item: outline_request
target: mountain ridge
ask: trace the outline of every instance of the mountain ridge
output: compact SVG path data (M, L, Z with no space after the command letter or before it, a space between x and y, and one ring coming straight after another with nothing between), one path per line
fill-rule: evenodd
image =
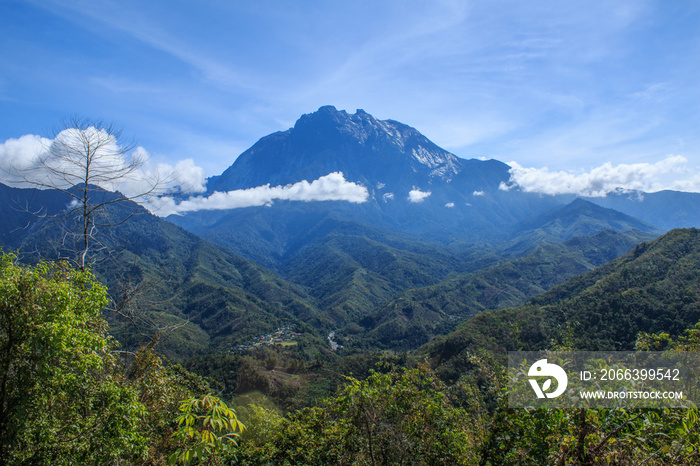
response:
M454 332L437 338L422 348L445 373L456 375L455 369L461 364L459 355L469 351L484 350L500 355L507 351L537 351L555 346L588 351L633 350L640 332L663 332L675 337L700 321L700 276L696 273L700 265L700 229L675 229L654 240L639 244L627 253L591 271L574 277L533 298L522 306L482 312L459 326Z
M353 114L326 104L314 112L302 115L291 128L265 136L244 152L224 172L208 179L207 193L245 189L263 186L285 186L305 180L309 182L340 171L348 181L362 185L368 190L368 202L354 207L355 220L374 215L384 223L383 227L424 234L437 235L444 239L469 236L489 237L500 230L544 213L557 206L564 205L579 197L571 194L549 195L526 192L513 185L509 166L497 160L463 159L439 147L416 129L392 119L379 120L360 108ZM700 194L669 191L646 193L619 190L602 197L585 197L589 201L600 206L611 208L666 230L679 227L700 226L700 211L694 207L700 199ZM232 211L200 213L198 221L174 216L170 220L188 228L196 228L195 223L213 223ZM406 221L407 215L420 217L417 222Z

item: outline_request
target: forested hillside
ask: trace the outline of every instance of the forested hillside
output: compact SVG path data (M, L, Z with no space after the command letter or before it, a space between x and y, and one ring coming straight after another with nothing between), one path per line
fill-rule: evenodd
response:
M533 410L508 410L503 363L504 349L606 346L608 342L600 338L601 327L576 328L576 332L557 324L557 316L580 309L601 309L600 297L609 292L616 300L608 316L613 332L654 313L657 317L634 329L648 332L673 320L680 335L638 333L636 339L639 349L700 350L700 340L691 323L698 318L697 266L700 236L697 230L676 230L650 243L643 244L616 261L560 285L520 308L482 312L461 326L457 332L426 347L422 353L431 357L429 365L420 355L395 357L368 352L346 356L321 369L333 375L339 388L334 395L305 408L283 412L264 395L234 397L237 415L212 392L213 385L175 365L165 363L147 346L127 358L109 336L100 309L108 303L106 289L85 272L76 272L62 265L16 266L12 256L3 257L0 285L3 296L1 330L3 358L2 423L3 459L10 464L37 463L65 464L119 462L151 464L221 461L248 464L637 464L697 464L700 441L696 410L571 409ZM253 372L238 372L245 380L266 375L249 365ZM632 296L629 307L619 301L619 296Z
M606 230L592 236L574 238L561 244L544 246L522 257L504 261L494 266L446 280L437 285L409 290L365 318L360 322L370 333L352 338L349 330L343 333L360 345L369 343L370 347L379 347L393 349L414 349L427 342L431 337L449 332L466 319L486 310L516 306L570 278L591 270L621 255L645 239L652 239L653 235L635 231L622 233Z
M676 337L700 321L700 229L678 229L670 232L655 240L640 244L621 257L586 273L577 276L535 297L523 306L480 313L462 325L452 334L437 339L426 346L425 351L440 366L448 367L458 363L461 355L473 351L487 349L495 354L503 355L505 351L530 350L563 347L578 350L633 350L641 333L666 333Z
M305 291L252 262L205 241L194 235L153 215L134 203L126 201L109 205L107 215L119 219L129 217L128 221L100 230L91 259L95 273L109 288L111 296L134 315L123 316L107 315L112 325L112 333L128 348L138 347L156 333L161 332L159 351L178 361L213 351L224 352L285 325L293 325L318 347L325 345L318 332L328 327L329 320L318 312ZM16 189L0 186L8 202L0 206L2 217L9 220L0 229L4 251L18 251L24 262L68 256L75 245L75 237L67 234L73 229L65 225L73 220L61 216L55 217L71 200L55 190L45 197L47 191ZM100 191L100 195L118 196ZM34 212L44 212L38 217Z

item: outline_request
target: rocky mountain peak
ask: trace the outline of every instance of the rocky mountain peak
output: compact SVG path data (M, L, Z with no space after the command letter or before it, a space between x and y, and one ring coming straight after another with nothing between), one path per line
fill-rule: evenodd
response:
M209 192L251 188L268 184L272 186L292 184L305 180L310 182L330 173L341 172L345 179L369 187L384 185L386 193L392 193L406 200L410 191L416 189L438 193L438 187L456 182L468 192L488 190L491 185L495 191L501 181L507 180L503 172L505 165L494 172L493 167L485 162L461 159L436 145L415 128L394 120L380 120L360 108L353 114L330 105L320 107L317 111L302 115L292 128L265 136L245 152L221 175L210 178L208 184Z
M343 110L339 111L331 105L321 107L316 112L303 115L296 123L293 129L294 135L305 140L313 137L317 142L331 140L335 143L342 142L344 146L356 144L365 150L391 151L401 155L414 165L414 170L419 170L421 165L429 169L432 177L438 176L449 179L460 171L460 162L457 157L434 144L414 128L394 120L379 120L362 109L358 109L353 115Z

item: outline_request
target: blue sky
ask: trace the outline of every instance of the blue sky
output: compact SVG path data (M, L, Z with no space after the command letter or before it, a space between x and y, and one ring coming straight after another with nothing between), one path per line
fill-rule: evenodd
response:
M219 174L260 137L291 127L299 116L329 104L353 113L358 107L381 119L395 119L417 128L435 143L463 158L490 157L512 164L535 186L569 186L587 177L611 177L621 183L630 176L647 190L669 188L700 191L700 3L696 1L444 1L142 1L24 1L0 0L0 143L29 134L43 135L63 117L76 113L118 122L156 162L174 164L189 158L208 176Z

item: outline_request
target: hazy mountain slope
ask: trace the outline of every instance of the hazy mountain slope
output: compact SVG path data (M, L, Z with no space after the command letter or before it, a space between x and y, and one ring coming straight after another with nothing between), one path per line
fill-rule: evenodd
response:
M653 193L633 192L625 192L613 193L601 198L589 198L588 200L599 205L617 210L667 230L675 228L700 227L700 193L692 193L667 190Z
M520 222L510 230L508 243L503 250L507 254L516 257L532 250L536 247L545 244L555 244L579 236L589 236L605 230L622 231L636 230L657 236L662 233L661 229L633 217L611 209L601 207L591 202L579 198L568 204L554 209L541 215Z
M435 284L450 275L475 271L496 263L500 256L517 257L535 249L540 244L557 243L564 237L577 231L596 232L602 229L630 229L637 227L650 231L657 231L654 227L620 213L580 200L528 223L523 233L512 232L513 243L505 243L507 248L501 251L495 247L461 245L453 248L433 243L418 242L415 238L393 237L374 229L364 228L355 223L327 218L313 228L295 238L298 244L307 244L300 249L290 246L282 264L278 269L284 278L305 286L319 308L330 316L339 328L350 323L371 322L376 326L383 321L384 306L403 291ZM484 294L474 312L486 309L518 304L576 273L581 273L616 257L640 241L653 238L639 232L624 236L624 247L613 247L615 254L600 254L599 260L588 264L583 257L571 260L569 247L549 249L542 263L560 261L569 268L545 287L535 282L542 277L529 277L525 271L518 281L518 286L532 289L528 292L515 294L495 283L488 286L494 296L489 305ZM609 249L607 242L616 243L620 240L612 232L590 241L587 251ZM574 253L581 254L585 252L582 247ZM479 260L474 263L470 260L478 256ZM442 319L432 320L436 324Z
M489 260L495 261L497 257L486 250L481 250L478 264L473 264L468 260L466 251L459 257L445 249L419 242L385 238L375 239L362 234L343 234L330 234L301 249L279 271L286 279L306 287L310 295L316 298L318 308L323 310L340 326L359 321L404 290L435 283L446 276L471 267L480 267Z

